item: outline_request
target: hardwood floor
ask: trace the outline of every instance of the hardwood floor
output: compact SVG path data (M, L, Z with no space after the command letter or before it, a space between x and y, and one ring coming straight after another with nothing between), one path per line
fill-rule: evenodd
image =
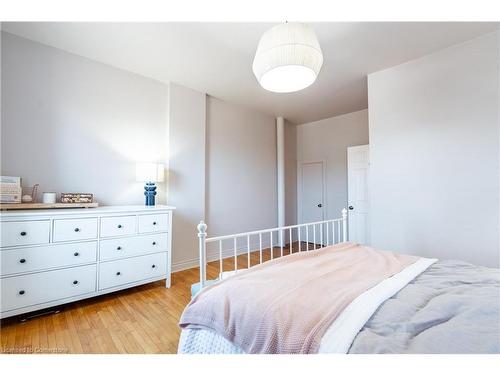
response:
M190 300L190 286L199 281L199 268L194 268L172 274L172 285L170 289L165 288L164 282L157 282L65 305L59 307L61 313L39 316L20 323L20 316L3 319L0 323L0 342L2 353L176 353L180 331L178 324L181 313ZM207 265L207 278L213 279L218 276L219 262L212 262ZM224 262L224 271L234 270L234 258L226 258ZM247 254L238 256L238 268L247 268ZM259 252L253 252L250 257L251 265L259 264ZM265 260L270 259L270 248L262 252ZM273 257L280 257L281 248L274 248ZM297 252L298 243L292 245L292 252ZM284 254L289 254L290 249L284 248ZM306 245L302 243L300 248L305 249Z

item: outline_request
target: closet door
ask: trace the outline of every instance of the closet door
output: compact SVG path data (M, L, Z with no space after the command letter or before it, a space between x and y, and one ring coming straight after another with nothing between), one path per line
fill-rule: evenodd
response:
M323 161L314 161L301 164L301 223L309 223L323 221L325 209L325 198L324 180L325 176L324 165ZM315 228L311 227L301 229L301 241L305 240L311 244L325 244L324 239L321 238L320 225ZM322 237L325 237L324 232Z

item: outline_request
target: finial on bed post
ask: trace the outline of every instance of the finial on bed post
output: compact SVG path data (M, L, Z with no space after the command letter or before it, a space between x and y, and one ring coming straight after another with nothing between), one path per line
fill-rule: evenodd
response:
M345 242L347 241L347 210L348 209L344 208L342 210L342 230L343 228L342 235L343 233L342 241Z
M202 219L197 227L198 231L199 243L199 247L200 281L200 289L204 287L206 280L206 244L205 240L207 235L207 232L206 234L207 226Z
M201 233L206 235L207 225L203 222L205 221L201 220L197 227L199 233L198 234L199 237Z

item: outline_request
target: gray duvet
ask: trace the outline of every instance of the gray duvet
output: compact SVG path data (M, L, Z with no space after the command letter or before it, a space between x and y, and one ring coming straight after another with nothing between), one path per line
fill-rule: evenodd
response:
M500 353L500 270L476 266L460 261L438 261L394 296L383 303L358 334L352 344L349 353Z

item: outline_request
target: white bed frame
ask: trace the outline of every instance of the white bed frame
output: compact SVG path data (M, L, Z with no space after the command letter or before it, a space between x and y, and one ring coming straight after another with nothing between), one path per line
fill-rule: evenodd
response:
M263 235L268 235L271 249L271 261L273 258L274 248L277 247L281 249L280 258L291 253L285 255L283 251L284 247L285 237L288 231L290 244L293 244L293 230L297 230L298 251L301 251L301 233L305 227L305 238L302 238L307 243L307 247L304 251L309 251L309 238L310 228L312 227L313 248L315 251L317 245L316 236L317 229L319 226L319 239L321 239L320 247L347 241L347 211L344 207L342 211L342 217L337 219L280 227L230 235L207 238L207 225L202 221L197 225L199 241L200 275L200 285L202 289L206 284L207 243L219 242L219 265L220 275L224 271L223 266L223 241L233 240L234 253L234 271L238 271L237 258L238 254L237 239L247 237L247 268L251 268L250 255L251 251L250 240L251 236L259 236L259 264L263 263L263 247L262 243ZM279 235L274 239L279 239L279 245L274 247L273 234Z

